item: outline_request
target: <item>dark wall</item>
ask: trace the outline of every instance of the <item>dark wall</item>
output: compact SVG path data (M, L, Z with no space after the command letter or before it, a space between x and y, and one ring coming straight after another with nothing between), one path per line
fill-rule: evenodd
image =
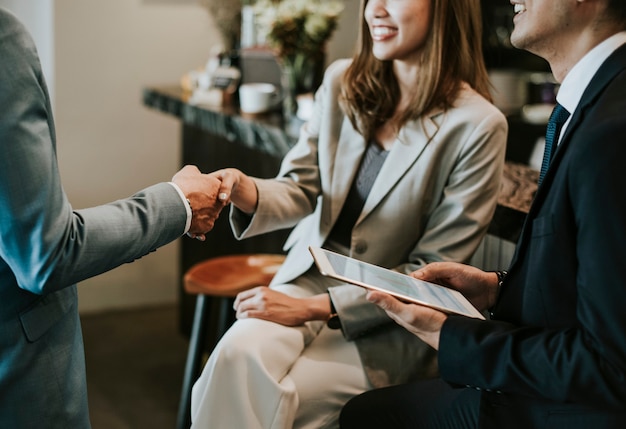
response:
M546 61L535 55L519 49L512 47L510 43L510 34L513 28L513 20L514 9L508 0L481 0L483 20L483 45L486 63L488 68L509 69L518 69L526 71L530 71L549 72L550 70Z

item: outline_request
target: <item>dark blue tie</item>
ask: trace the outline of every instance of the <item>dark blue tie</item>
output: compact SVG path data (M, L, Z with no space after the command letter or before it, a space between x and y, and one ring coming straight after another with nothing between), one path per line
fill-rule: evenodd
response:
M561 128L568 118L570 114L563 106L557 103L553 110L548 122L545 141L545 148L539 179L539 183L541 183L550 164L557 145Z

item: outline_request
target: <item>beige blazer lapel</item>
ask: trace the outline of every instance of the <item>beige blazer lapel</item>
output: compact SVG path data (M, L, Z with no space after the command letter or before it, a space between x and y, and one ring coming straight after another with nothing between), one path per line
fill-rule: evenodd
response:
M415 162L423 152L427 145L439 130L439 125L436 119L442 111L438 110L430 115L423 121L419 120L410 122L406 126L402 128L394 144L375 181L363 208L363 210L356 224L359 224L382 200Z
M363 136L355 130L349 120L345 118L342 125L340 137L335 156L330 157L335 161L332 167L330 180L332 184L331 194L334 196L330 203L331 209L330 215L331 223L335 221L339 215L341 209L349 191L360 164L360 160L363 155L367 145Z

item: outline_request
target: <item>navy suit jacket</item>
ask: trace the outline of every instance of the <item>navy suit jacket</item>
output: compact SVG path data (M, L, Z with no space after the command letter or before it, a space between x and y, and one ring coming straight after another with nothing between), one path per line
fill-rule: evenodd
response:
M54 126L49 98L34 44L29 35L13 15L0 8L0 428L41 428L80 429L89 427L82 338L78 315L75 283L133 260L183 235L187 215L184 203L174 187L166 183L155 185L127 199L85 210L73 210L62 189L57 164Z
M621 268L626 265L626 46L622 46L605 61L587 87L566 131L543 182L537 191L491 321L478 321L451 316L442 329L439 358L440 370L445 380L482 390L480 428L626 428L626 278Z

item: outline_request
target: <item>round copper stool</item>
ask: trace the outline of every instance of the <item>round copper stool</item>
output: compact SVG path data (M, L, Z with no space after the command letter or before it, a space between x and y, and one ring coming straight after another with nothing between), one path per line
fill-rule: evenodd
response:
M191 390L199 374L204 351L211 297L219 300L216 321L215 341L219 340L231 323L232 302L238 293L256 286L268 285L285 259L285 255L273 254L240 254L216 257L205 260L194 265L184 274L183 281L184 289L187 293L197 295L191 334L183 379L183 383L178 413L177 429L187 429L190 425L190 414Z

